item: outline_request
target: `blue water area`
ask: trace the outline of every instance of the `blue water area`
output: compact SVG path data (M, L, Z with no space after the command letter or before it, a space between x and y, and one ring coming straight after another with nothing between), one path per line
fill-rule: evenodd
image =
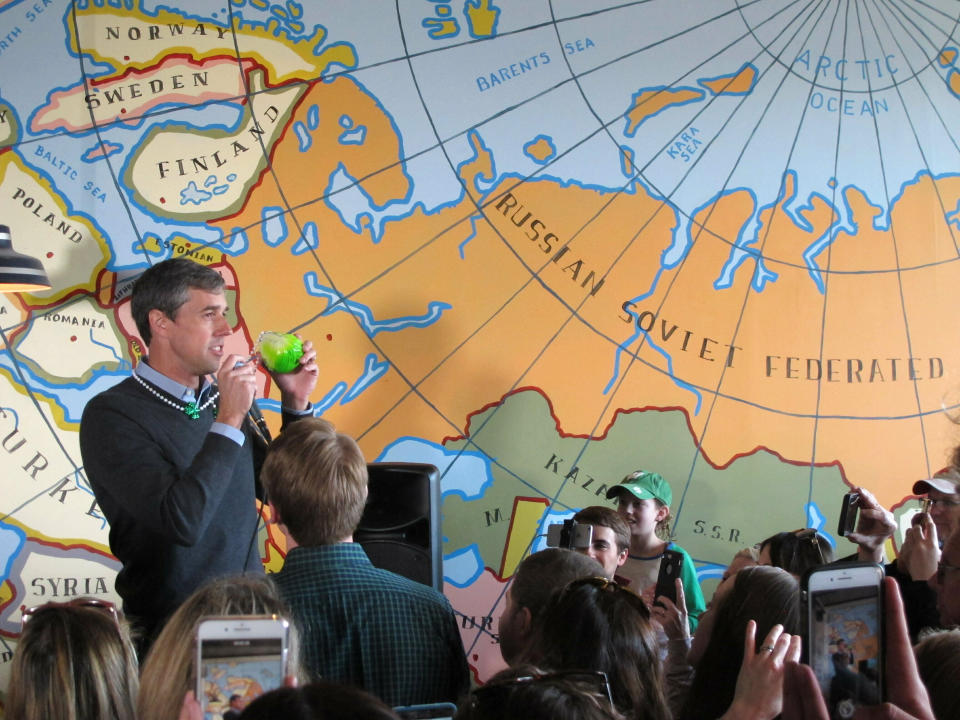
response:
M444 311L453 308L450 304L437 301L430 302L426 313L419 316L404 316L383 320L376 320L370 308L358 302L346 299L333 289L321 284L316 273L312 272L306 274L304 279L307 292L313 296L327 299L327 308L320 314L328 315L338 311L347 312L355 316L360 322L365 332L371 337L381 332L395 332L406 329L427 327L437 322L442 316Z
M0 582L5 581L8 577L14 560L23 546L26 540L26 536L24 532L18 528L0 521Z
M21 371L24 375L25 383L34 393L53 400L63 411L66 422L79 423L85 405L92 397L125 379L130 373L129 366L116 371L99 373L86 384L68 383L56 384L34 374L27 365L21 363L14 367L8 350L0 353L0 366L9 370L15 379L19 379Z
M484 565L477 544L473 544L443 557L443 573L445 581L459 588L464 588L474 583L482 574Z
M402 437L386 447L376 461L413 462L430 464L437 467L441 475L441 495L458 494L464 501L479 500L493 483L493 477L489 458L482 453L475 451L449 451L441 445L419 438L409 437Z

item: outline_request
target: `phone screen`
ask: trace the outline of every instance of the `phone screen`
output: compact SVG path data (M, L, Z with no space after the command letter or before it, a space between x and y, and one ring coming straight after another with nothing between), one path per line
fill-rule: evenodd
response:
M852 717L858 705L872 705L882 701L882 610L880 600L881 586L857 586L828 590L810 590L809 662L815 674L830 712L831 720L845 720Z
M202 639L200 649L200 665L199 672L202 695L198 698L203 709L205 720L218 720L232 717L229 711L234 709L238 715L239 710L259 695L272 689L282 686L285 672L283 640L279 637L273 638L250 637L230 639ZM231 698L237 700L232 706Z

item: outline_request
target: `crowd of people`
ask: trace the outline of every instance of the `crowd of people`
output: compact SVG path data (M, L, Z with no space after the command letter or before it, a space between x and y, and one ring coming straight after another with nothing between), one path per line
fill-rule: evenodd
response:
M669 539L671 487L659 473L640 469L610 488L607 498L618 505L585 507L573 519L592 530L584 547L544 549L522 559L504 593L496 636L507 668L480 684L470 673L453 608L437 590L375 567L354 538L367 498L367 464L355 441L313 414L309 398L318 378L315 354L309 341L295 370L271 376L282 394L283 430L274 441L255 408L256 363L225 348L231 332L223 278L215 271L185 259L163 261L146 271L133 287L132 314L149 352L131 377L89 402L81 426L81 451L92 488L110 525L110 547L122 565L116 584L123 608L92 597L24 609L4 710L8 720L234 720L419 717L424 705L463 719L714 720L834 720L853 716L833 705L810 666L800 662L807 622L801 601L804 578L812 569L850 562L885 564L885 546L897 529L893 516L866 488L857 488L858 523L851 534L853 556L838 560L828 538L809 528L778 533L732 557L708 604L689 555ZM960 718L960 629L960 561L960 449L946 470L911 487L930 508L917 514L883 580L883 683L884 693L855 717L942 720ZM284 668L268 691L258 683L206 676L198 661L197 630L206 618L285 618L289 623ZM256 541L261 519L273 523L286 540L287 554L281 571L264 576ZM829 641L839 674L867 674L860 648L841 636ZM656 592L665 552L679 560L672 597Z

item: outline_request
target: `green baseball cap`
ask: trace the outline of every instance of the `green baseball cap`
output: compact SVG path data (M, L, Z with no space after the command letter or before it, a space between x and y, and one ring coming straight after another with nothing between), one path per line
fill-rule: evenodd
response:
M622 482L610 488L605 496L609 499L613 499L622 491L627 491L638 499L656 499L668 507L672 502L672 492L669 484L659 473L638 470L626 476Z

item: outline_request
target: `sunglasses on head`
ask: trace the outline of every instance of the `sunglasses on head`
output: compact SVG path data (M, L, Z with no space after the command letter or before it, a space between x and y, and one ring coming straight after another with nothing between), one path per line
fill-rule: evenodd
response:
M118 628L120 627L120 613L113 602L89 597L80 597L62 602L49 602L36 606L22 609L21 616L21 633L32 617L41 612L67 607L83 607L98 610L110 616Z
M809 542L814 548L819 559L819 564L825 564L825 560L820 543L818 534L815 529L807 528L792 531L792 534L801 542Z

